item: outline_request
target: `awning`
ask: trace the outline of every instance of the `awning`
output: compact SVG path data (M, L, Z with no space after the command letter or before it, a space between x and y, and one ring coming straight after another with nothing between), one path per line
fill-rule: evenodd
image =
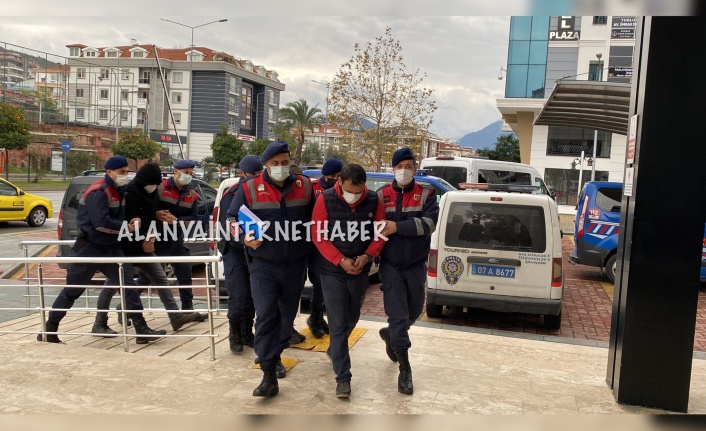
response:
M599 81L567 80L558 80L544 107L535 120L534 125L551 125L568 126L601 130L623 135L627 135L631 88L631 84Z

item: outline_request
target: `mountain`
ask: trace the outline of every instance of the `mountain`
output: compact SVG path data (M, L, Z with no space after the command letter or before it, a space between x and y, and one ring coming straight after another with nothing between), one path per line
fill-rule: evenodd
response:
M472 147L475 151L486 147L493 149L496 143L497 137L508 132L502 132L501 127L504 120L499 120L494 122L480 130L466 134L458 142L463 147Z

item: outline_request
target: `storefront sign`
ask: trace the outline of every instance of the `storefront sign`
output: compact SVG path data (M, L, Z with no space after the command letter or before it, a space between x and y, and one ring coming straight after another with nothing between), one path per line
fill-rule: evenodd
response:
M574 29L575 25L575 16L558 16L558 25L556 31L550 31L548 39L551 40L580 40L580 32Z
M246 141L255 141L256 139L256 137L255 136L240 134L238 134L237 137L238 139Z
M180 139L182 145L186 144L187 140L185 136L179 136L178 140L177 135L158 133L160 132L150 132L149 137L153 140L159 143L165 143L178 144Z
M608 76L611 77L631 77L633 72L633 68L631 67L609 67L609 71Z
M634 17L612 17L611 34L611 39L635 39L636 18Z

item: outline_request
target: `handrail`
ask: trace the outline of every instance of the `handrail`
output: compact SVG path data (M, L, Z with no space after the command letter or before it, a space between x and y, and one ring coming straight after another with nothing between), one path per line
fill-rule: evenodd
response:
M90 263L133 263L137 264L142 263L184 263L201 262L205 263L218 262L221 260L221 256L212 255L208 256L156 256L134 257L49 257L51 256L41 257L13 258L1 258L0 262L5 263L73 263L79 262Z

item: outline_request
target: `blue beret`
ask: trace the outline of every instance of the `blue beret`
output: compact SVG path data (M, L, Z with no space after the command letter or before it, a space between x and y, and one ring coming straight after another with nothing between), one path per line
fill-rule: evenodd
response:
M193 169L196 165L194 161L188 160L177 160L172 166L176 169L185 169L189 168Z
M338 173L342 171L343 165L341 161L336 159L329 159L324 163L321 171L322 175L332 175Z
M114 170L129 166L128 165L128 161L126 157L122 156L113 156L106 161L104 165L104 169L109 170Z
M239 169L246 173L255 173L263 170L263 165L259 157L255 155L248 155L242 158L239 164Z
M405 160L415 160L415 156L410 148L406 147L407 148L401 148L394 152L391 165L393 167Z
M283 141L276 141L269 144L264 151L261 157L263 163L275 156L282 153L290 153L289 147L287 142Z

